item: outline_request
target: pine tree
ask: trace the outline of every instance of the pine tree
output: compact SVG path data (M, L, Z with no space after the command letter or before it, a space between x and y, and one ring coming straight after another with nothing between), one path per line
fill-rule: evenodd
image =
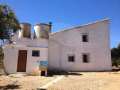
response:
M2 5L1 3L0 8L0 39L4 41L4 39L6 39L10 41L13 34L19 29L20 29L19 23L18 19L17 19L15 14L11 8L7 5Z

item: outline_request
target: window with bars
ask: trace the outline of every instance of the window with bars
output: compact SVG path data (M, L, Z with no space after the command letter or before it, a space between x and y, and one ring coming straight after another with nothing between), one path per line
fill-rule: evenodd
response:
M88 42L88 34L83 34L82 37L82 42Z
M75 62L75 56L73 55L69 55L68 58L68 62Z
M82 56L83 63L89 63L89 54L85 54L85 52Z

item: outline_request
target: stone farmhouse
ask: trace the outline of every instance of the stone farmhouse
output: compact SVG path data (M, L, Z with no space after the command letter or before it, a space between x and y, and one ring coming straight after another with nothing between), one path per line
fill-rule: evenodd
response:
M36 70L40 71L39 70L40 66L40 61L42 61L48 64L47 68L51 70L73 71L107 71L112 69L111 59L110 46L109 32L110 30L109 23L110 23L108 19L103 19L105 20L102 20L87 24L73 27L57 32L52 33L51 30L52 25L51 24L41 23L34 25L34 34L31 33L31 24L27 23L22 23L20 24L21 28L12 38L13 43L12 44L8 44L4 46L4 54L5 58L4 59L4 63L5 69L7 73L14 73L21 72L30 73Z

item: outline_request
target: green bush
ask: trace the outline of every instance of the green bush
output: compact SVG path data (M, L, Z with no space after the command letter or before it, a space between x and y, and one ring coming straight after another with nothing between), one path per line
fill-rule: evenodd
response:
M112 63L113 66L117 66L117 68L120 64L120 45L119 43L118 47L114 48L111 49L111 53Z
M3 68L3 60L4 56L2 48L0 46L0 68Z

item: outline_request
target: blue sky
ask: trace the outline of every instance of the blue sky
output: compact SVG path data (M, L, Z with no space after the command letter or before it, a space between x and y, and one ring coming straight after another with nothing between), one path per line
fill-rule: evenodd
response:
M111 47L116 47L120 41L120 0L0 0L0 3L10 5L11 7L15 12L20 22L28 22L32 24L33 25L40 22L44 22L46 23L50 21L53 23L53 32L58 31L64 28L65 28L82 24L85 24L94 21L106 18L106 17L111 19L110 31L111 41Z

